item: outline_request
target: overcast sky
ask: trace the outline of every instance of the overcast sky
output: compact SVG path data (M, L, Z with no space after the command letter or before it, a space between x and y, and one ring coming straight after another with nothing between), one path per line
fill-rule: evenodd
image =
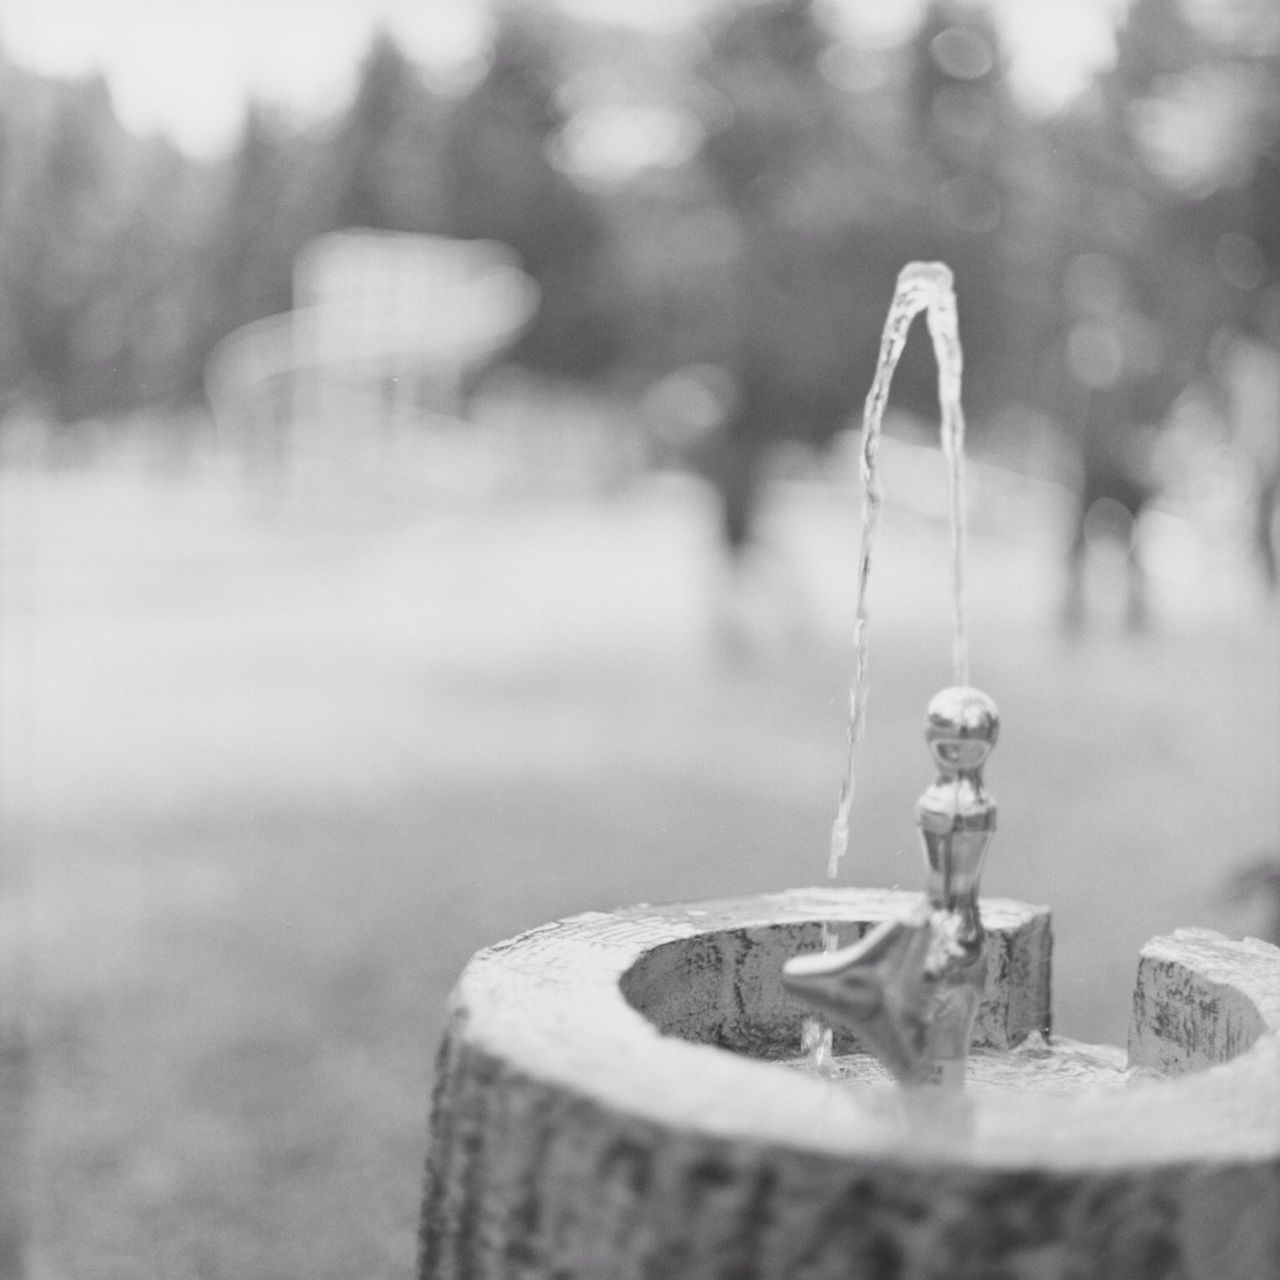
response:
M382 23L394 33L413 57L443 68L461 65L483 48L488 0L0 0L0 47L16 62L50 74L77 75L99 67L107 78L118 114L128 128L141 132L163 131L193 153L211 155L227 148L235 137L247 97L253 93L311 117L338 109L352 90L356 69L373 30ZM1100 14L1120 0L999 0L1016 53L1015 79L1050 106L1077 86L1089 68L1105 60L1111 43ZM559 0L575 14L653 26L674 26L706 9L713 0ZM828 0L874 26L900 26L920 0Z

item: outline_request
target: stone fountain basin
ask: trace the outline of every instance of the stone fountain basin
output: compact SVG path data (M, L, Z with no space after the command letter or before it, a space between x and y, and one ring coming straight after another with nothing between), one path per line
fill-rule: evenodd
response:
M982 901L992 960L978 1020L971 1087L961 1096L895 1088L845 1044L842 1072L862 1082L832 1081L793 1069L804 1009L781 989L781 965L794 953L818 948L820 920L837 920L854 932L901 913L918 895L872 890L796 890L770 896L576 915L478 953L455 990L438 1066L422 1232L421 1275L744 1277L1087 1276L1269 1277L1280 1273L1280 948L1189 929L1147 944L1139 961L1127 1065L1121 1051L1049 1040L1049 912L999 898Z

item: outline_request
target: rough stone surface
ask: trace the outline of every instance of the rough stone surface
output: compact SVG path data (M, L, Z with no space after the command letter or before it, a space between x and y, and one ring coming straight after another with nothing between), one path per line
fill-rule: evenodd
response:
M648 949L620 977L621 990L627 1001L666 1034L759 1057L773 1058L793 1056L800 1041L802 1020L813 1012L784 990L780 979L784 962L796 954L820 949L820 924L817 920L705 932ZM1050 1029L1050 930L1047 910L1028 909L1022 917L1008 911L1005 904L991 904L988 911L988 976L974 1031L976 1045L1008 1050L1034 1032L1047 1035ZM842 929L842 944L851 943L901 906L905 894L866 893L863 908L868 918ZM836 1050L847 1053L858 1048L855 1040L836 1035Z
M769 1059L793 1054L799 1013L781 996L775 969L824 917L870 925L901 905L895 894L830 890L575 917L479 953L459 982L439 1061L422 1223L420 1275L425 1278L511 1277L526 1280L826 1280L1270 1280L1280 1274L1280 1013L1268 988L1280 951L1204 937L1159 940L1145 950L1135 1006L1139 1066L1182 1074L1063 1093L1006 1088L971 1089L961 1098L815 1079ZM1044 909L984 902L984 917L1002 938L984 1004L983 1037L1000 1048L1047 1022L1048 925ZM1200 1036L1181 1014L1177 982L1142 977L1179 966L1238 995L1257 1013L1222 1014L1222 1028Z
M1153 939L1141 952L1129 1034L1130 1064L1154 1069L1166 1074L1180 1074L1231 1060L1250 1048L1261 1036L1280 1027L1280 948L1255 939L1233 941L1209 929L1180 929L1170 937Z

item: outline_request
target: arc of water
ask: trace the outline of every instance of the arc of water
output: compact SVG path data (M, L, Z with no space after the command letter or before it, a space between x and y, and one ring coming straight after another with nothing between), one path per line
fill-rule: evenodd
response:
M964 576L966 524L964 452L965 422L961 400L963 356L959 340L957 306L949 268L947 272L948 285L939 291L926 309L926 322L931 339L938 371L941 444L948 463L952 558L953 656L954 683L959 686L969 685L968 641L964 610Z
M855 592L854 666L849 689L848 756L830 839L828 877L835 880L849 844L849 824L856 782L857 749L865 730L869 664L867 588L883 499L878 463L882 421L894 373L914 317L924 309L938 372L941 444L948 463L952 557L953 636L952 655L956 685L969 684L967 635L963 610L965 541L964 450L965 425L961 403L963 361L952 271L943 263L911 262L901 269L882 333L876 369L864 408L860 471L863 493L860 542ZM818 1071L825 1073L831 1061L833 1031L819 1018L807 1018L803 1027L803 1047ZM830 921L824 921L820 932L824 951L836 951L839 941Z
M883 499L878 463L882 422L893 376L914 318L923 309L937 365L942 447L948 463L952 549L951 565L953 628L952 656L956 684L969 684L968 647L963 605L965 536L964 509L964 419L961 401L963 361L952 272L944 263L911 262L901 269L882 333L875 374L865 402L860 469L863 493L860 543L855 591L854 666L849 692L848 758L830 841L828 876L834 880L848 847L850 814L855 792L857 749L865 730L869 664L867 588Z

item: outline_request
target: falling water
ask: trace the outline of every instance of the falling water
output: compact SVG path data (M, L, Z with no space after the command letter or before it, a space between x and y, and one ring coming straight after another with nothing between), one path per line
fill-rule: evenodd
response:
M860 544L855 592L854 665L849 691L848 757L831 835L827 870L829 879L835 879L848 848L850 815L855 791L857 750L865 729L868 677L867 587L883 498L878 463L882 421L893 375L915 315L924 310L938 370L941 445L948 463L951 542L951 578L953 625L952 656L955 684L969 683L968 642L963 610L965 533L964 456L964 421L961 403L962 360L952 271L943 263L912 262L901 269L882 334L877 364L864 409L860 472L863 490ZM831 1062L831 1029L812 1017L803 1026L803 1048L814 1068L825 1074ZM831 922L822 922L823 949L831 951L839 944Z
M962 360L952 273L944 263L908 263L901 271L883 331L876 370L865 405L860 472L863 486L862 526L855 593L854 666L849 692L848 760L830 840L828 876L834 879L848 847L850 814L855 789L857 747L864 733L868 687L867 587L883 498L878 463L882 420L893 375L914 316L924 309L938 368L942 446L949 465L953 631L952 653L955 684L966 685L969 679L967 637L963 613L964 561L964 420L960 400Z

